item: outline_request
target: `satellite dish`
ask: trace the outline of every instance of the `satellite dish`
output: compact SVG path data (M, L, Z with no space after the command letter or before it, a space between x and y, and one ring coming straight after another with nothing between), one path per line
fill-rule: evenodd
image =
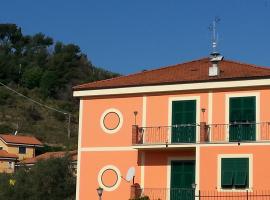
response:
M135 168L134 167L130 167L128 170L126 177L126 181L130 182L132 179L133 181L133 179L135 175Z

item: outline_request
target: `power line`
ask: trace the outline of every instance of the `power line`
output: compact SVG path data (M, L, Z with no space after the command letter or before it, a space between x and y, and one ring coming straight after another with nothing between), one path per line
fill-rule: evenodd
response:
M4 84L5 83L0 82L0 86L1 85L7 89L11 91L19 96L20 96L40 106L48 109L65 115L68 116L68 128L67 126L68 137L70 140L71 134L70 126L71 122L71 113L57 109L53 107L49 106L35 100L20 93Z
M9 87L1 82L0 81L0 85L4 86L7 89L26 99L32 102L33 103L38 104L38 105L54 111L65 115L71 115L70 113L60 110L44 104L37 101L31 98L24 95Z

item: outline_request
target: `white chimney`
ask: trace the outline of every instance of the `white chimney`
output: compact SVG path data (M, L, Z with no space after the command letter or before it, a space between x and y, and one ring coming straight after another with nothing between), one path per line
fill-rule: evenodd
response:
M224 57L222 56L218 53L212 53L210 59L210 60L212 64L209 68L209 75L210 77L219 76L220 74L219 62L223 60Z

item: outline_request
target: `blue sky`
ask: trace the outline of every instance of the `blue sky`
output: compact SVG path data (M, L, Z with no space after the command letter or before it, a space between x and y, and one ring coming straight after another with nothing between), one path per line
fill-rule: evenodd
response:
M183 62L208 56L211 51L211 35L208 28L216 15L221 19L218 29L219 35L219 50L226 58L259 65L270 66L270 0L169 0L62 0L48 0L44 1L30 0L25 1L19 0L1 0L0 22L5 23L15 23L22 27L24 34L32 34L41 32L65 43L74 43L80 46L83 52L88 55L93 64L115 72L126 74L135 72Z

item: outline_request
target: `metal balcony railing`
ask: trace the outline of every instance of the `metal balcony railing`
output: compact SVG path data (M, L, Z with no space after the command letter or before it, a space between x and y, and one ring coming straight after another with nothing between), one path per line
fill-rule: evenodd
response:
M262 122L258 123L254 122L243 122L239 123L235 122L234 123L226 124L214 124L208 125L209 134L210 142L239 142L266 141L270 140L270 122Z
M214 143L237 142L243 142L266 141L270 140L270 122L262 122L258 123L252 122L247 122L224 124L213 124L207 125L204 121L199 124L184 124L169 126L143 127L133 126L132 131L132 145L144 145L167 144L175 144L198 143Z
M252 199L257 200L270 200L270 191L268 190L257 190L253 189L252 191L246 190L239 191L235 192L230 190L221 192L216 190L209 190L207 191L191 189L175 188L144 188L142 189L138 188L139 191L136 194L133 199L139 198L143 198L149 200L248 200Z

